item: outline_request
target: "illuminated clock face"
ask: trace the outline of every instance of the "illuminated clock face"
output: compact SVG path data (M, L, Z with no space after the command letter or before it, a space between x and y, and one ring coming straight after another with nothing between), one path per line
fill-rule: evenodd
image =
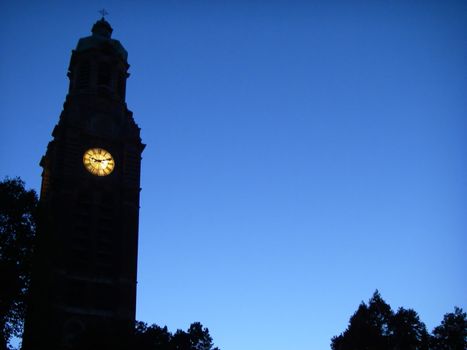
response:
M84 165L87 170L94 175L99 176L107 176L114 170L115 162L111 154L107 151L101 148L93 148L88 150L84 153L83 160Z

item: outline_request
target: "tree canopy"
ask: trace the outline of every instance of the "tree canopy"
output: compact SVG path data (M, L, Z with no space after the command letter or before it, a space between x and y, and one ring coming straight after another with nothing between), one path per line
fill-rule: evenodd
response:
M167 327L162 328L156 325L147 326L144 322L138 322L135 331L135 344L134 348L140 350L220 350L213 345L212 337L210 336L208 328L203 327L201 323L197 322L191 324L187 331L178 330L173 334L168 331Z
M12 336L20 336L22 328L26 304L26 296L29 286L33 246L36 229L36 212L38 201L37 196L34 190L25 190L24 182L17 178L11 179L7 178L0 183L0 273L2 277L0 292L0 349L7 349L9 341Z
M441 325L435 328L433 332L432 343L432 350L465 350L467 347L467 314L461 309L456 306L454 312L445 314Z
M466 314L461 309L456 307L454 313L449 313L445 315L441 325L435 328L432 336L428 332L425 325L414 310L401 308L394 312L389 305L382 298L379 292L375 292L367 304L362 302L355 313L351 316L347 329L338 336L333 337L331 341L331 350L465 350L467 346L467 321Z

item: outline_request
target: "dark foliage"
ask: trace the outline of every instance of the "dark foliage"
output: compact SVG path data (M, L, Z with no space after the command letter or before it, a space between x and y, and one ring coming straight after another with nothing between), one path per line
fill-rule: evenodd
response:
M0 183L0 273L1 277L0 298L0 349L8 349L8 343L12 336L17 336L21 334L25 310L25 300L30 281L30 276L33 245L36 229L36 212L38 201L35 191L25 189L23 181L18 178L12 179L7 178Z
M417 313L411 309L399 308L395 314L389 305L382 298L377 290L367 304L362 302L357 310L350 319L348 328L340 335L332 338L330 347L334 350L463 350L467 349L467 323L466 314L456 307L454 312L445 315L441 325L435 328L432 336L427 332L425 324L421 322Z
M393 314L389 305L384 302L377 290L370 300L368 305L362 302L357 310L350 320L348 328L340 335L333 338L331 346L333 350L346 350L377 349L384 350L390 348L390 329L389 324Z
M465 350L467 347L467 314L457 307L456 306L454 312L445 314L441 325L437 327L433 330L432 345L432 350Z
M207 328L203 328L202 324L198 322L192 323L187 331L177 330L173 335L168 331L166 327L162 328L156 325L148 326L142 322L138 322L135 331L135 344L134 348L140 350L220 350L213 345L212 339Z
M413 349L428 350L429 341L430 337L427 331L424 323L420 321L418 314L414 310L410 309L399 308L399 309L393 316L390 321L389 328L391 332L390 339L390 349L404 349L411 350Z
M156 325L152 325L148 327L145 323L141 322L137 322L135 329L135 348L141 350L150 350L154 349L163 350L171 350L171 344L172 334L168 331L167 327L162 328Z

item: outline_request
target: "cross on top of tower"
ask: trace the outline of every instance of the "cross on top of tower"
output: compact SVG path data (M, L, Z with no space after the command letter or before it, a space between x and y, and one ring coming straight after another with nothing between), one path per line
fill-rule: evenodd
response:
M105 9L104 7L103 9L102 9L99 11L98 11L102 16L102 18L106 18L104 17L109 14Z

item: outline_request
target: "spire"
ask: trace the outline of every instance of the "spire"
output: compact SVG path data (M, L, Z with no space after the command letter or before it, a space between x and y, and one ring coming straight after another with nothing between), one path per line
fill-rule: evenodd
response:
M105 8L101 9L99 12L102 16L103 20L105 17L105 16L109 14L106 10Z

